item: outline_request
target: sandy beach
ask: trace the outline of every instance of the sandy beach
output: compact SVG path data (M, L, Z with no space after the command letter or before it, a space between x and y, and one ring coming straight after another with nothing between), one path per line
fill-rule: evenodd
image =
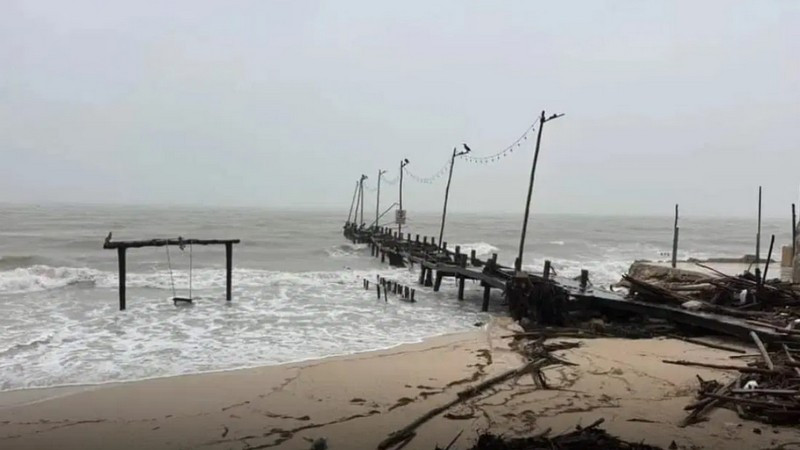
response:
M523 364L520 356L508 347L510 339L502 338L517 327L506 319L498 319L483 328L387 350L279 366L148 380L102 386L9 392L0 396L0 448L19 449L199 448L218 449L262 448L309 449L313 440L325 438L330 449L372 449L391 432L402 427L429 410L453 399L458 391L481 380ZM680 429L676 424L686 415L682 408L691 402L697 385L696 374L706 379L726 379L730 374L711 370L662 364L661 359L689 359L731 364L728 353L669 339L645 340L600 339L583 341L583 347L556 353L577 366L552 368L545 371L551 390L537 389L530 376L499 385L427 422L406 448L429 449L446 446L460 431L464 432L453 448L467 448L481 431L491 426L492 432L510 435L535 433L550 428L557 433L604 418L606 430L628 440L668 447L673 441L680 446L708 448L765 448L800 439L800 431L740 421L731 410L714 411L708 422Z

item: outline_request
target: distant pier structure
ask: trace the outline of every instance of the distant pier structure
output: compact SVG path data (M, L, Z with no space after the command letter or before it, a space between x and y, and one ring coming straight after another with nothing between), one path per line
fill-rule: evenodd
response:
M173 239L159 239L124 241L112 241L110 232L104 242L103 249L117 249L119 274L119 307L121 311L126 309L126 257L127 249L131 248L154 247L167 247L167 256L169 246L175 246L183 249L188 245L190 249L190 287L191 285L191 248L195 245L207 246L212 245L224 245L226 252L226 301L232 301L232 278L233 244L240 244L240 239L188 239L180 237ZM174 301L192 302L191 293L189 298L173 297Z

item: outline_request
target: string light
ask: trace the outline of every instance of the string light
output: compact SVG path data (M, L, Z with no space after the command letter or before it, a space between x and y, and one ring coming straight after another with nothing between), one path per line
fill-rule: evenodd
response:
M479 164L487 164L496 162L512 153L517 148L521 148L522 143L527 140L529 134L534 131L536 122L535 122L526 129L522 135L509 145L498 152L493 154L481 157L472 155L466 155L463 159L468 162Z
M411 172L408 168L404 168L405 173L412 179L417 182L425 184L431 184L440 178L447 173L450 167L450 160L448 160L442 168L432 175L428 177L421 177Z

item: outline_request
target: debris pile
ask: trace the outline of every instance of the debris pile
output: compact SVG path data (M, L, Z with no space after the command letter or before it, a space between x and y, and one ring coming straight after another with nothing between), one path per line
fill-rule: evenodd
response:
M742 419L759 421L773 425L786 424L796 424L800 419L800 364L795 357L797 351L784 344L780 345L782 351L768 352L756 334L752 333L754 341L759 350L758 354L731 356L738 359L752 359L748 364L726 366L687 361L664 361L665 363L733 370L740 372L738 377L725 384L715 380L706 381L698 376L700 384L697 396L698 400L685 408L690 413L681 425L685 426L701 421L708 412L717 407L724 407L734 410Z
M664 272L650 272L640 269L649 265L635 264L619 285L629 288L629 296L633 299L649 302L665 304L690 310L709 312L749 320L755 325L764 326L786 334L800 334L800 330L794 332L794 327L800 324L800 292L797 285L777 279L768 279L747 271L737 276L730 276L700 263L695 264L709 271L710 275L701 274L697 272L669 269Z
M549 437L550 430L535 436L524 438L505 438L488 433L482 434L471 450L550 450L554 449L569 450L580 450L593 448L615 450L657 450L661 448L641 443L632 443L621 440L600 429L599 425L603 423L603 418L584 428L578 427L574 431L556 436Z

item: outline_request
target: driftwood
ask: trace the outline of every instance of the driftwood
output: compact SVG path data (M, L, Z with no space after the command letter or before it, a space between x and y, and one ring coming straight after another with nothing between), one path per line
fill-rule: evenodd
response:
M736 370L742 373L750 373L767 374L769 375L777 373L775 370L764 369L760 368L713 364L681 360L664 360L661 362L668 364L688 366L693 366L724 370Z
M463 390L457 394L457 398L445 404L435 408L424 414L405 427L392 433L376 447L380 450L385 450L408 440L414 436L417 428L441 413L454 406L476 396L483 391L497 384L522 375L540 368L550 363L549 359L540 359L526 364L521 367L504 372L477 385Z
M746 351L741 349L704 341L675 335L669 335L668 338L680 340L698 345L705 346L711 348L728 351L731 352L744 354Z
M627 442L615 437L600 429L599 425L603 423L603 418L586 427L576 427L576 430L556 436L549 436L549 430L530 437L516 438L509 438L486 433L480 435L477 442L470 450L551 450L555 449L564 450L602 449L607 450L660 450L660 448L641 443Z
M707 397L695 404L697 406L692 413L689 414L678 426L683 427L696 423L704 415L713 409L719 403L719 399L710 398L705 394ZM720 387L714 392L719 395L722 394L731 389L737 382L737 379L724 386Z
M762 341L758 336L756 332L752 331L751 330L750 335L760 352L765 362L768 369L774 371L775 367L773 362L768 353Z

